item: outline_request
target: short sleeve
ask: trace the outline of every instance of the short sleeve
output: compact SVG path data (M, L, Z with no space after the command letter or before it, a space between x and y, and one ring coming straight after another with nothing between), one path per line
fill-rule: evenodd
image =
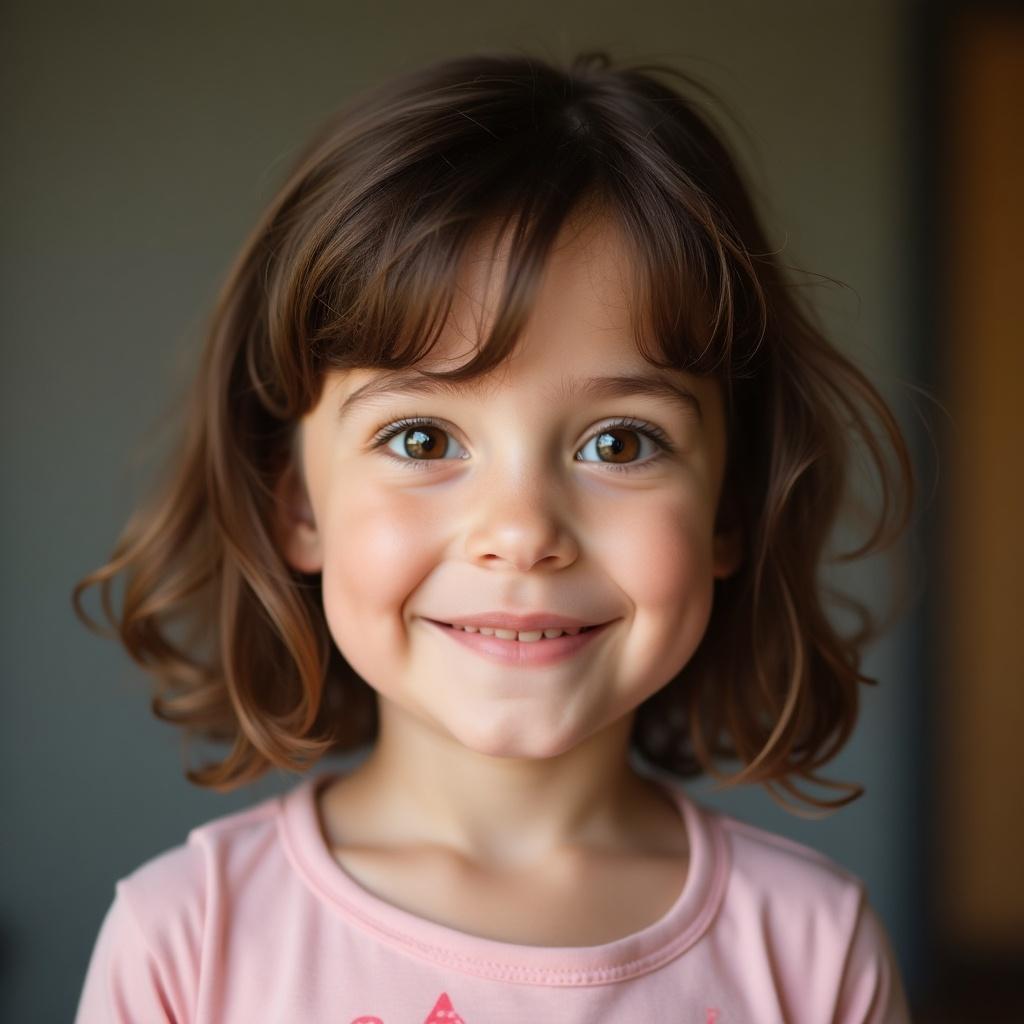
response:
M131 906L125 883L117 883L114 899L103 920L91 956L75 1019L74 1024L138 1024L142 1022L157 1024L185 1024L189 1019L185 987L172 969L156 955Z
M887 932L882 922L862 891L860 903L840 986L833 1024L912 1024L899 967Z

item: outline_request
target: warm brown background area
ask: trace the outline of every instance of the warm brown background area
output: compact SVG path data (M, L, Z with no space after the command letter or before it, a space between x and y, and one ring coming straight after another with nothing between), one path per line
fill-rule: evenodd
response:
M944 683L943 744L948 757L941 868L943 887L938 904L945 934L982 957L1014 950L1024 955L1024 427L1024 15L974 13L963 16L953 38L950 201L950 408L954 421L949 467L951 473L949 627L945 633L949 667Z

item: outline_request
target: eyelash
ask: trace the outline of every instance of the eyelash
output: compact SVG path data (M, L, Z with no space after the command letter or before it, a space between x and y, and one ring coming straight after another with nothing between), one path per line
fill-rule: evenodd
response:
M647 468L660 461L663 456L676 451L676 447L662 429L651 423L629 417L625 417L602 426L599 431L587 438L588 442L598 433L620 427L631 429L645 436L658 446L659 450L654 456L642 462L623 464L597 463L617 472L631 472ZM377 430L370 444L371 451L383 447L395 436L415 426L434 426L448 432L444 424L430 417L407 417L388 423ZM385 454L397 462L415 469L427 468L431 463L450 460L421 460L399 457L385 450Z

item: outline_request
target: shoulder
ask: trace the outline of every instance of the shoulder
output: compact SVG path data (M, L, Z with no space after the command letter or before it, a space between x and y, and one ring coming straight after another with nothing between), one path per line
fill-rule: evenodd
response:
M780 985L808 1005L816 1005L834 1021L908 1022L909 1018L900 971L886 927L870 902L864 880L825 854L806 845L702 805L702 809L724 836L730 867L723 910L749 969L759 962Z
M726 899L731 913L742 920L745 932L757 935L772 951L772 956L814 956L836 960L849 945L867 896L863 880L824 853L802 843L716 811L714 815L725 838L730 864Z
M211 870L219 864L229 863L248 852L255 852L274 840L278 798L272 797L249 807L211 819L191 829L185 841L146 860L118 882L118 887L128 890L131 899L145 905L165 901L176 894L179 898L188 895L201 902L208 886L219 879L211 876Z
M246 868L270 854L276 842L279 798L271 797L246 808L211 819L191 829L185 841L145 861L116 883L116 895L125 903L141 929L152 941L180 949L183 942L191 946L201 941L204 925L210 916L210 903L241 884Z
M858 876L822 852L810 846L715 810L709 810L726 838L731 860L731 883L744 898L759 904L783 903L792 910L803 905L834 916L850 918L863 895L864 884Z
M246 870L262 862L272 861L279 797L211 820L189 831L186 841L151 857L115 883L113 900L108 907L93 948L75 1024L97 1021L148 1020L191 1021L207 950L217 947L219 926L239 889L247 889Z

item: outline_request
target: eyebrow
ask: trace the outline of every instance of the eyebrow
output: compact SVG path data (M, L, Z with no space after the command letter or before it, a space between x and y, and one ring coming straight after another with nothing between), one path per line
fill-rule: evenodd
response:
M560 385L547 396L551 402L563 402L573 397L610 398L648 396L667 401L702 419L702 408L695 394L684 386L663 376L648 374L626 374L585 378L573 377L563 378ZM343 401L338 411L337 422L350 415L356 407L387 397L401 395L443 395L451 397L482 393L490 382L486 377L460 382L425 377L422 373L407 370L390 372L359 387Z

